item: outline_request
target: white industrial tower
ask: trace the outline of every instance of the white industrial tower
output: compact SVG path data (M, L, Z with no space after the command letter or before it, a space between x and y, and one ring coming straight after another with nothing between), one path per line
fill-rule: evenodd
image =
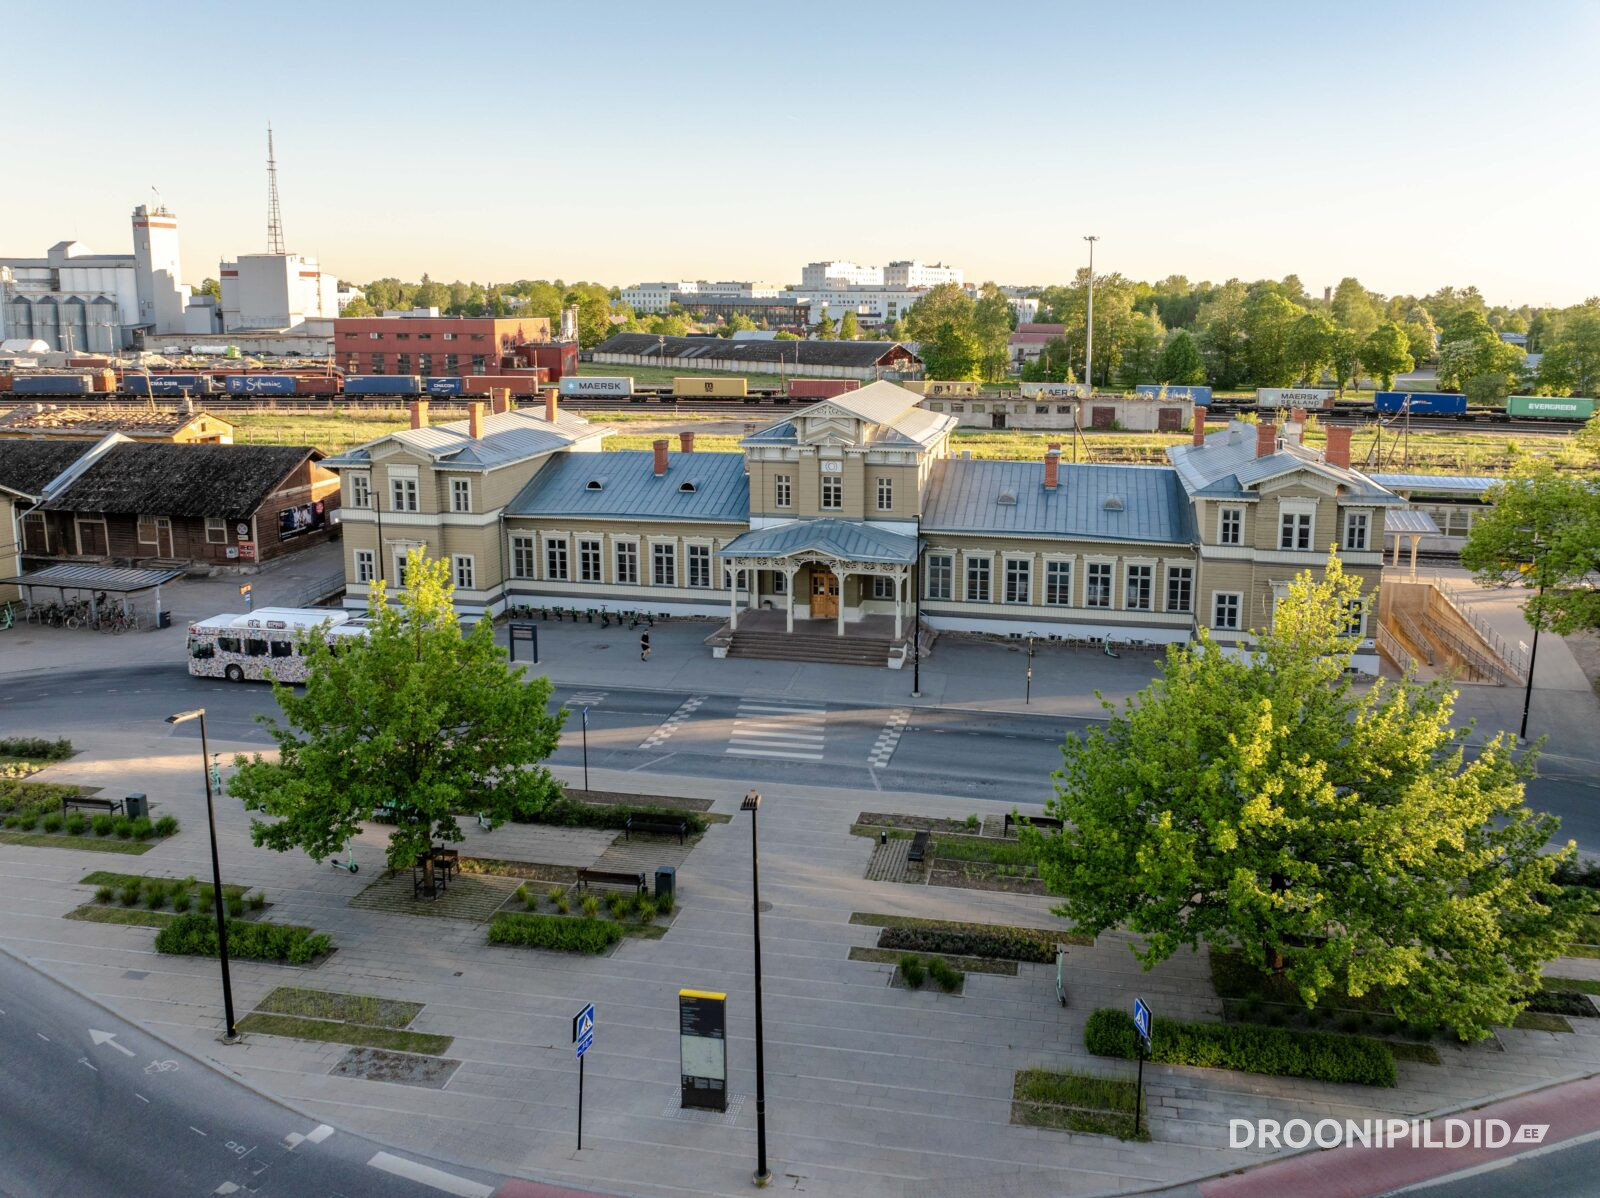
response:
M188 288L182 285L178 225L176 215L160 203L158 198L156 206L140 205L133 211L132 220L138 312L138 324L148 326L155 334L184 332L184 308L189 295Z

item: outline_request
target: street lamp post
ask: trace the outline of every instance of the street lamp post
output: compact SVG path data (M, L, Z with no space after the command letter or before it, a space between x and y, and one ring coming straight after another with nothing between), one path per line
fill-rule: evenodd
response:
M1092 370L1093 326L1093 290L1094 280L1093 261L1094 243L1100 240L1098 236L1086 235L1083 239L1089 243L1089 263L1086 326L1085 382L1092 394L1093 389Z
M169 715L165 722L175 725L198 719L202 743L202 763L204 776L213 880L213 893L225 1012L225 1033L222 1038L223 1043L234 1044L240 1040L236 1025L231 986L226 924L215 821L213 791L209 766L210 758L205 723L205 709L201 708Z
M925 546L920 537L920 518L919 516L916 555L913 565L912 580L915 589L914 600L914 614L912 634L913 642L913 687L911 697L920 698L920 611L922 594L921 573L921 562Z
M1526 743L1531 703L1531 696L1540 630L1543 618L1542 603L1539 609L1539 617L1534 623L1534 632L1527 672L1519 738L1521 742ZM1542 602L1544 589L1542 583L1539 588L1539 598Z
M589 791L589 780L587 750L587 721L590 708L586 705L581 708L582 724L583 766L585 792Z
M758 852L758 812L762 797L752 790L742 799L741 810L751 813L752 843L752 887L754 926L755 1032L756 1068L756 1109L758 1140L758 1164L753 1179L755 1185L763 1187L770 1183L771 1177L767 1159L764 1072L764 1033L763 1029Z

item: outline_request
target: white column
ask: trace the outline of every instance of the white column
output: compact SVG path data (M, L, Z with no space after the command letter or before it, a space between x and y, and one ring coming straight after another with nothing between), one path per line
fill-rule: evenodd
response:
M736 631L738 612L737 602L738 598L738 569L730 565L729 570L730 592L730 631Z
M792 634L794 627L794 597L795 581L797 570L791 566L784 569L786 580L786 632Z
M904 584L906 577L903 567L895 578L894 634L894 638L898 641L902 634L902 616Z
M1413 580L1416 576L1418 549L1420 539L1420 535L1414 534L1410 536L1410 575Z
M849 575L835 569L834 573L838 583L837 610L837 636L844 637L846 585Z

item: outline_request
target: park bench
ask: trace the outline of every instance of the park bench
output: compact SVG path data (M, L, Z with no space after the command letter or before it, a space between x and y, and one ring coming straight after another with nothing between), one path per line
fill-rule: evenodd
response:
M646 876L644 872L602 870L590 868L580 868L577 872L577 881L579 886L587 889L591 883L632 887L638 894L646 893Z
M914 834L907 856L908 862L924 862L930 837L928 831L919 831Z
M62 814L71 809L88 810L111 814L122 814L125 806L121 800L106 799L77 795L62 798Z
M1013 825L1021 826L1024 821L1036 829L1046 829L1061 831L1064 826L1063 822L1060 818L1042 816L1028 817L1018 817L1011 813L1007 813L1004 818L1003 833L1007 836L1011 835Z
M631 839L631 832L636 831L669 835L677 835L681 844L685 843L689 825L687 820L668 816L644 815L629 815L625 821L625 839Z

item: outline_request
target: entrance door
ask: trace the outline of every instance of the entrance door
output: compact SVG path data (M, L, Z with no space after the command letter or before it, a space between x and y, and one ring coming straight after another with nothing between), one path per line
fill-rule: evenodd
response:
M105 556L108 552L108 541L105 523L101 520L81 519L77 521L78 551L80 556Z
M1115 408L1111 406L1094 406L1091 410L1091 427L1098 429L1111 429L1115 423Z
M998 429L1003 429L1007 427L1006 422L1006 414L1002 411L997 411L992 413L991 418L991 427Z
M810 613L812 618L836 618L838 614L839 590L839 580L837 575L828 570L813 568L811 575L811 596Z

